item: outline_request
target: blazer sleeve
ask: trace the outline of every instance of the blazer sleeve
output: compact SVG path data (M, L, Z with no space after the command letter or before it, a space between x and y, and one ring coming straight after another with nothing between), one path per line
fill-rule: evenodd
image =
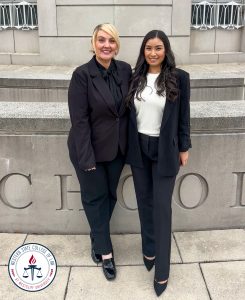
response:
M94 151L91 142L91 131L89 119L89 115L88 94L87 90L88 88L87 77L85 73L79 73L75 70L72 76L68 92L68 103L70 116L72 125L72 129L75 146L76 151L80 168L84 170L96 166Z
M178 131L179 149L180 152L184 152L189 150L188 149L192 147L191 143L190 134L190 80L189 75L187 72L183 72L180 77L180 103Z

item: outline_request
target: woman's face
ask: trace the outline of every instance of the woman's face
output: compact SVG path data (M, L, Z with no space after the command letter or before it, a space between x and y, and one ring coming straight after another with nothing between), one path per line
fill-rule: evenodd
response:
M165 57L165 48L163 43L162 40L156 37L157 38L150 39L147 41L145 46L144 53L145 58L147 63L149 64L149 68L152 69L152 68L157 69L160 71L162 62L164 61Z
M103 30L99 30L96 37L95 45L95 49L94 49L97 60L103 62L110 62L112 58L116 55L118 48L117 44L114 38Z

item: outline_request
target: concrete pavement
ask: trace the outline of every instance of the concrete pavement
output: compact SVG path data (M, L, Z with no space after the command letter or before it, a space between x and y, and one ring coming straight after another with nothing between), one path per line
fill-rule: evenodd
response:
M0 233L0 299L16 300L37 299L76 300L80 299L93 300L122 300L157 299L152 285L154 274L154 269L148 273L143 264L141 254L141 242L139 234L112 235L117 269L117 279L113 282L109 282L105 279L100 266L96 266L90 258L90 240L88 235L48 235L12 234ZM169 284L167 289L160 299L171 300L241 300L245 299L245 229L231 229L229 230L197 231L191 232L174 232L172 240L171 269ZM14 250L24 243L39 243L50 249L56 258L58 267L56 276L52 284L44 290L33 293L24 291L16 287L9 278L7 266L9 258Z

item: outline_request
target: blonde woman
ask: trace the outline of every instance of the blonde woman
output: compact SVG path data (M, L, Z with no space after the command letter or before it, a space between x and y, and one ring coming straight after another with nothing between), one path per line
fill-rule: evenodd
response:
M115 27L111 24L99 24L94 30L92 38L92 46L94 54L91 60L75 69L70 83L68 95L68 102L71 121L72 126L68 138L68 146L71 161L74 167L80 184L83 207L91 230L91 257L96 264L102 262L102 269L107 280L112 280L116 278L116 269L113 254L113 249L110 234L110 220L117 200L116 190L122 169L124 165L127 140L127 126L128 120L125 99L128 92L128 86L131 75L131 68L129 64L115 59L120 47L119 35Z

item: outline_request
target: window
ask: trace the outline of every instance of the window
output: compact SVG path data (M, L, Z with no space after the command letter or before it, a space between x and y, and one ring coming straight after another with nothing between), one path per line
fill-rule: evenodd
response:
M38 28L37 7L36 1L8 1L0 0L0 29L4 30L5 29L20 29L25 30L36 29Z
M231 2L225 1L199 1L193 0L192 5L192 12L191 27L194 29L205 30L215 28L232 29L236 29L240 28L244 26L244 0L238 1L229 1Z

